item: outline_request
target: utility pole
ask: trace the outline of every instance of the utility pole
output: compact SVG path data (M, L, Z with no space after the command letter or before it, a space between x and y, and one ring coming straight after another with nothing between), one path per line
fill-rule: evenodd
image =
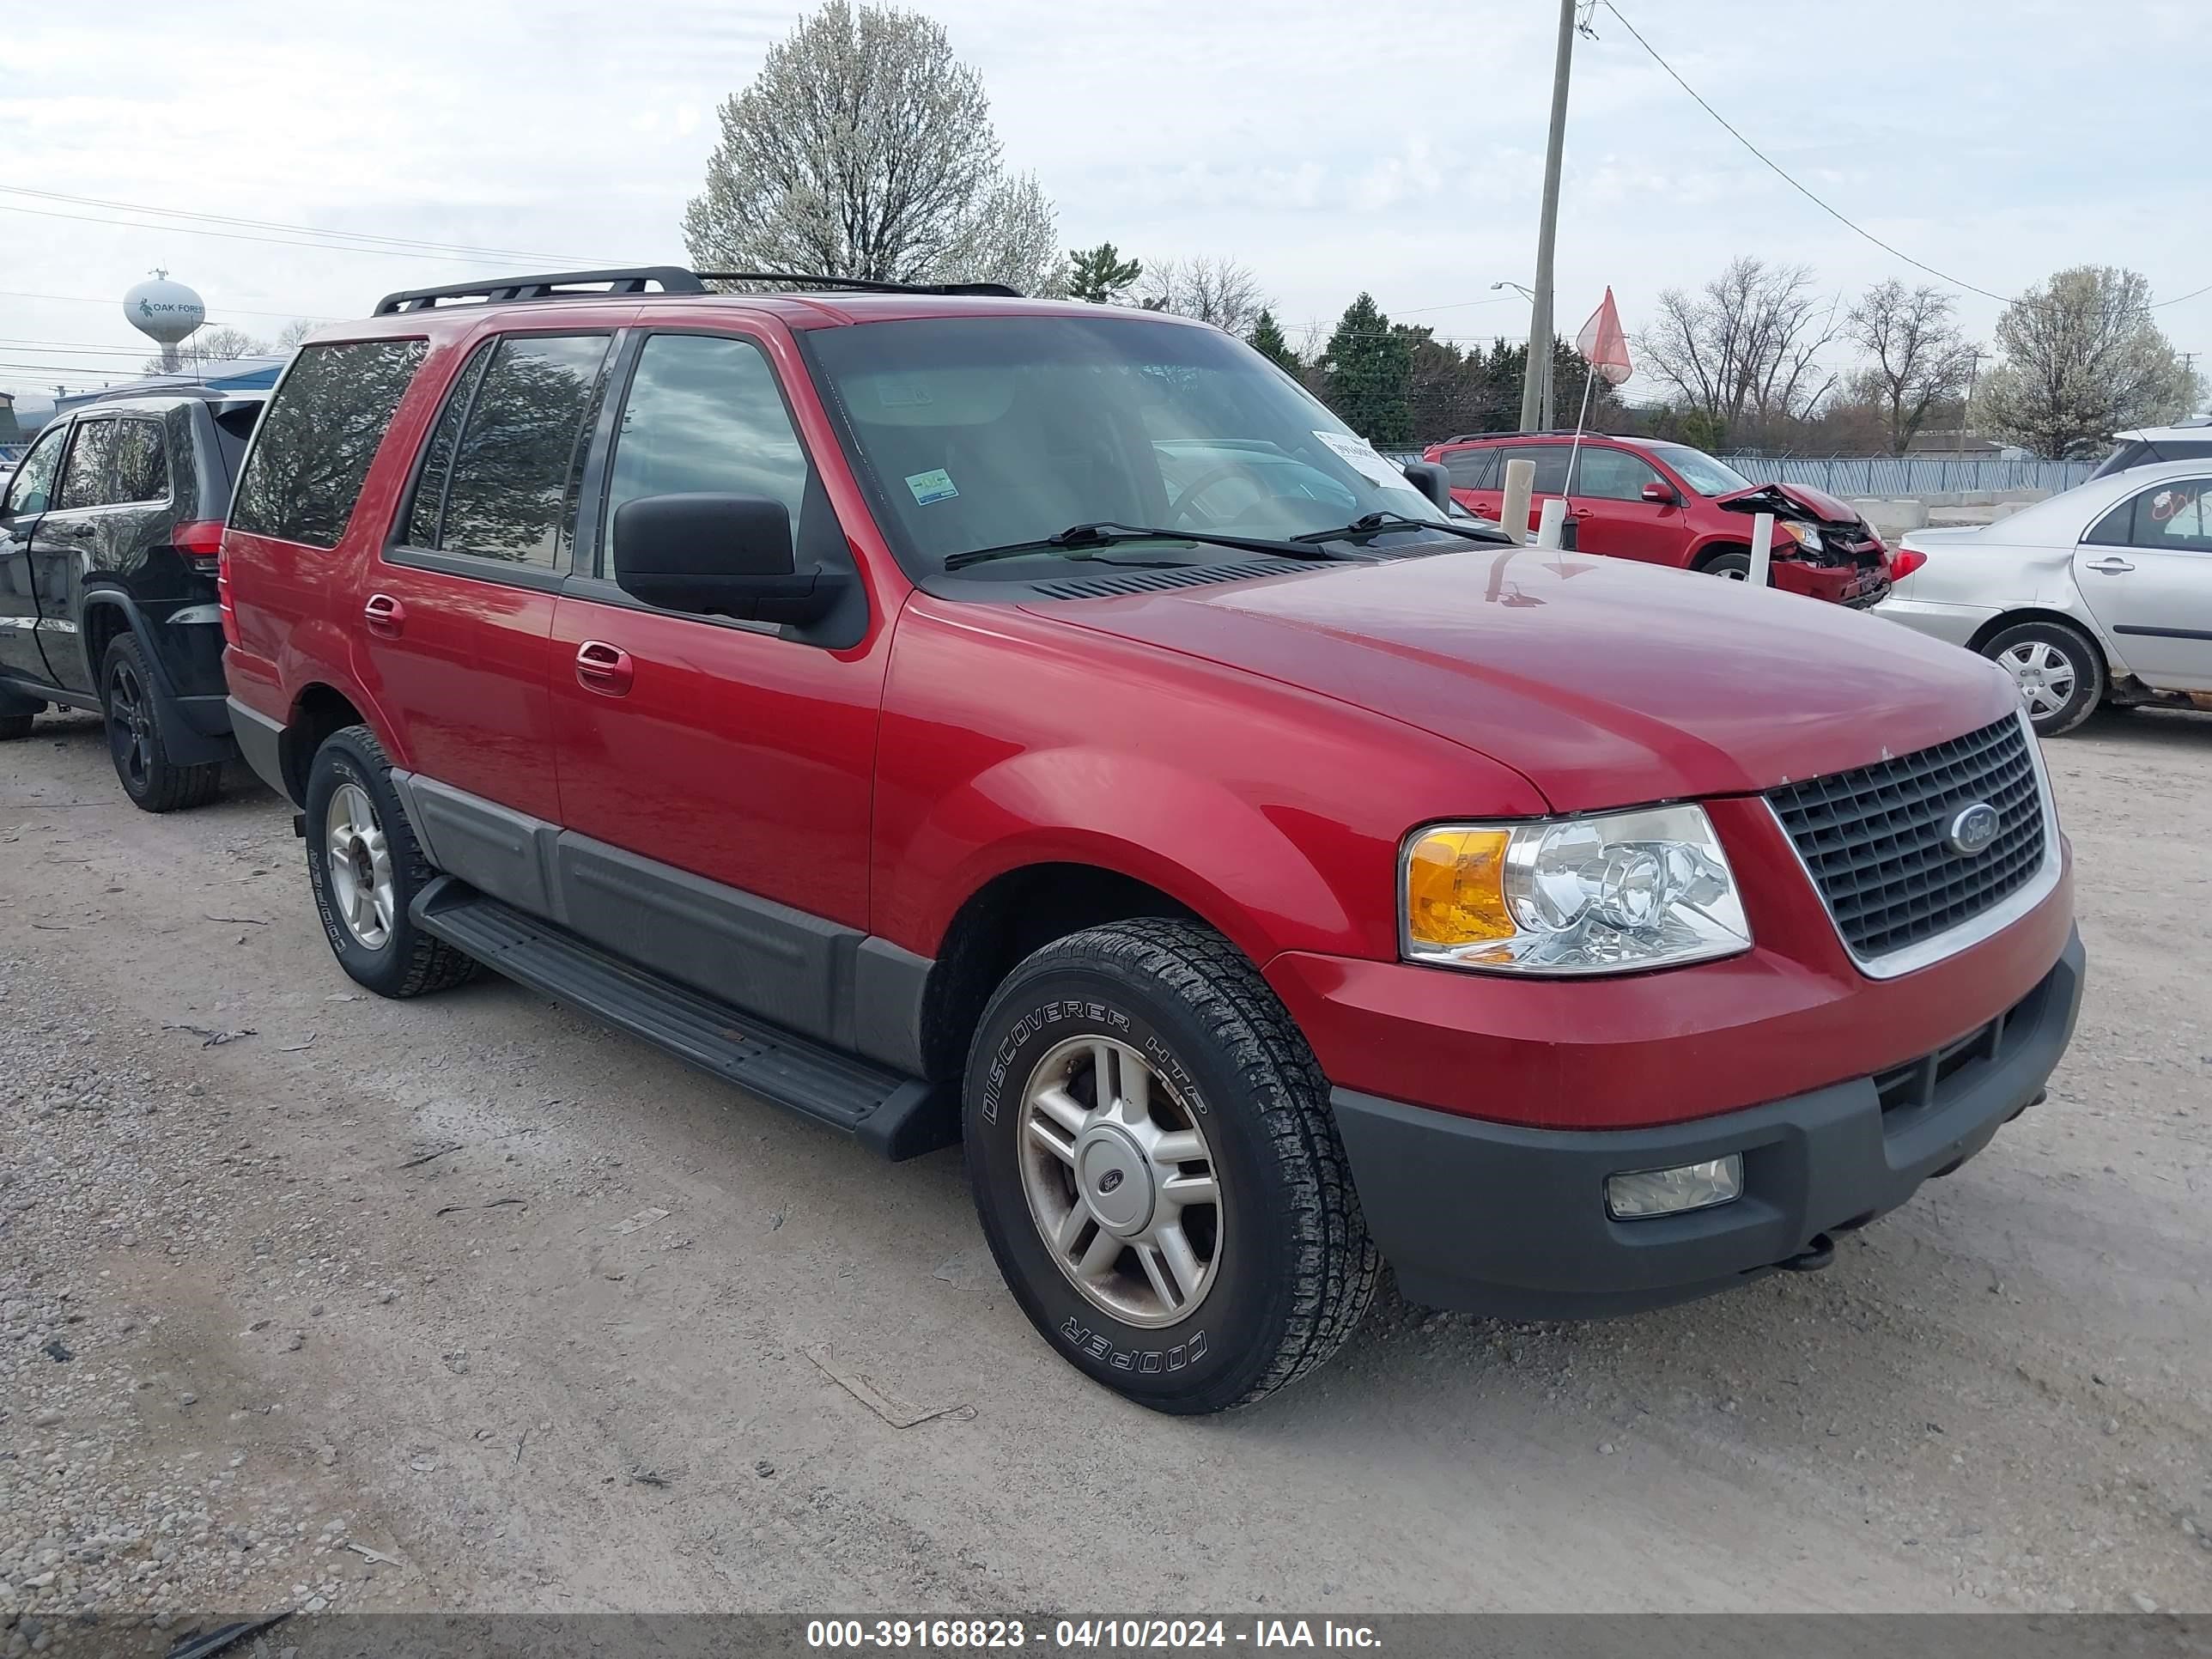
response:
M1578 0L1560 0L1559 27L1533 302L1520 425L1522 431L1541 430L1551 425L1553 414L1553 275L1558 209L1571 64Z

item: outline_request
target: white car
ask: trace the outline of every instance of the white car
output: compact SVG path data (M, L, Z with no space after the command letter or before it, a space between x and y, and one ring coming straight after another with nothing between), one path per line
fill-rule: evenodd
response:
M2137 429L2114 434L2114 447L2091 475L2092 481L2118 472L2165 462L2212 458L2212 417L2202 416L2166 427Z
M2034 729L2049 737L2075 727L2104 702L2185 702L2212 708L2212 459L2197 459L2134 468L2094 480L1986 526L1913 531L1893 554L1893 586L1874 613L1981 653L2013 673Z

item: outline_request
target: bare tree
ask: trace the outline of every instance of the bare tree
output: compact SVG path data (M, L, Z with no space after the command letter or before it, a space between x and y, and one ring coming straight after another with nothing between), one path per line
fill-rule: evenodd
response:
M1031 291L1052 286L1062 265L1050 204L1033 177L1006 175L980 76L952 56L944 27L918 12L831 0L770 51L753 83L720 105L721 140L709 161L704 191L688 204L684 228L692 260L702 268L787 270L883 281L1002 280Z
M2067 459L2095 453L2119 429L2174 420L2185 415L2203 396L2203 381L2160 331L2148 307L2149 285L2139 273L2109 266L2084 265L2061 270L2008 306L1996 328L1996 343L2004 357L1999 367L1984 377L1973 401L1977 415L1991 431L2049 459Z
M1250 269L1233 258L1199 257L1187 260L1170 260L1146 268L1139 292L1141 304L1147 309L1164 311L1210 323L1240 337L1247 336L1271 301Z
M275 343L275 349L287 351L295 349L321 325L315 319L302 318L288 322L276 334Z
M191 372L212 363L228 362L240 357L265 355L271 350L268 343L232 327L200 328L175 348L175 364L167 364L160 355L149 358L143 367L143 373Z
M1808 266L1770 266L1753 256L1742 256L1693 295L1672 289L1662 293L1658 319L1638 337L1644 362L1714 427L1724 428L1805 418L1832 387L1835 378L1820 368L1819 356L1836 336L1835 301L1820 297Z
M1871 287L1848 313L1844 336L1865 351L1872 360L1854 380L1854 392L1881 406L1886 415L1890 453L1902 456L1925 421L1931 404L1962 394L1971 377L1976 352L1953 323L1954 301L1929 284L1910 289L1894 277Z

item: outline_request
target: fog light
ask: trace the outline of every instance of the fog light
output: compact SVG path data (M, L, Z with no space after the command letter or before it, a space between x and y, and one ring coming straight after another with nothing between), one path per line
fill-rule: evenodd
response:
M1742 1160L1740 1154L1674 1168L1614 1175L1605 1184L1608 1213L1616 1219L1641 1218L1691 1212L1726 1203L1739 1198L1742 1190Z

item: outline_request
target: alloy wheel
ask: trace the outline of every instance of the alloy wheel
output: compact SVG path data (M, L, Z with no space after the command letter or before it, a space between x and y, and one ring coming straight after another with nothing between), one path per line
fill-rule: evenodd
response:
M1135 1048L1109 1037L1076 1037L1049 1050L1033 1069L1024 1093L1019 1157L1028 1208L1048 1252L1071 1284L1097 1308L1129 1325L1160 1328L1181 1322L1204 1299L1217 1277L1224 1235L1220 1182L1214 1156L1195 1113Z
M333 793L325 816L325 843L330 893L332 904L354 937L365 949L380 950L391 938L396 904L392 861L386 836L368 793L359 785L349 782L341 785Z
M2001 653L1997 660L2012 676L2031 718L2047 718L2057 714L2072 699L2079 677L2079 668L2069 655L2046 640L2023 640Z
M154 729L150 704L136 669L127 661L116 661L110 675L107 700L107 718L111 748L118 766L133 793L143 793L147 787L154 756Z

